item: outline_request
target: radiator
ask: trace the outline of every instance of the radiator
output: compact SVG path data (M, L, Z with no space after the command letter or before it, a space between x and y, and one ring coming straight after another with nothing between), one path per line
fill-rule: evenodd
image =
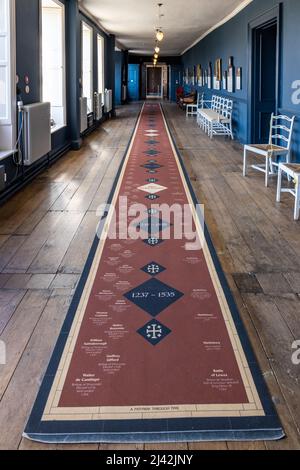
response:
M85 97L81 97L80 100L80 133L82 133L86 130L88 126L87 109L87 98Z
M95 93L94 96L94 106L95 120L99 120L101 119L103 114L102 103L102 94L100 93Z
M126 101L127 99L127 86L125 85L123 85L122 90L122 101Z
M105 90L104 102L105 112L106 113L110 113L112 110L112 90Z
M50 125L51 116L50 103L34 103L34 104L23 106L23 117L24 121L23 126L23 141L24 163L27 167L31 165L42 157L48 154L51 150L51 123Z

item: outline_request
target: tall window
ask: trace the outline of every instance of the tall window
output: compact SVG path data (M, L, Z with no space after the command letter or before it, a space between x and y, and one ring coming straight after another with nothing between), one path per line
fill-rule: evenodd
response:
M16 83L15 79L16 75L15 31L15 4L14 0L0 0L0 147L2 151L12 151L15 145L16 139Z
M10 118L10 78L9 61L10 53L9 55L10 33L10 23L9 4L9 0L0 0L0 122L3 124L8 122Z
M65 71L65 12L64 5L57 0L41 0L42 10L42 101L51 103L52 132L66 125Z
M98 93L104 93L105 81L104 77L105 72L104 61L105 57L104 56L104 38L100 35L98 33L97 38L97 46L98 66Z
M82 22L82 96L87 98L88 113L93 112L93 30L86 23Z

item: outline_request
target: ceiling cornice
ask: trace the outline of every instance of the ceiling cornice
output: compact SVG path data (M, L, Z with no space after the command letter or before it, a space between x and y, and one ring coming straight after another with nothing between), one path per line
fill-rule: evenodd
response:
M237 15L253 1L254 0L244 0L243 2L228 15L222 20L212 27L207 31L203 34L195 41L180 54L181 56L183 55L192 48L200 42L207 36L212 32L229 21Z

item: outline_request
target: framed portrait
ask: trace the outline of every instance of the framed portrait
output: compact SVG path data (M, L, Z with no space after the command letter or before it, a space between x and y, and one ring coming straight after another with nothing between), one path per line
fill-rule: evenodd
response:
M223 59L219 58L215 61L214 72L214 81L213 85L214 89L219 90L221 89L222 75L222 60Z
M236 90L242 90L242 68L240 67L238 67L236 71Z
M199 87L202 87L203 85L203 74L201 65L197 65L197 83Z
M187 86L189 82L189 70L187 67L185 70L185 74L184 81Z
M233 62L233 57L231 57L230 56L229 61L227 80L227 88L228 92L233 93L235 90L235 74Z
M212 79L213 81L212 72L212 65L213 64L209 63L208 71L207 84L209 89L212 89L212 84L213 86Z
M224 71L223 76L223 89L226 90L227 90L227 82L228 76L227 71L228 70Z

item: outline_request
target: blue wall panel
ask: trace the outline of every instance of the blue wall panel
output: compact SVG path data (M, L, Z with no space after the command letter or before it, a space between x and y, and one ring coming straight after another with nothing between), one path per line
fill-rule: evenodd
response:
M123 53L119 51L116 51L115 54L115 101L116 105L121 105L122 94L121 89L122 91L122 75L123 57Z

